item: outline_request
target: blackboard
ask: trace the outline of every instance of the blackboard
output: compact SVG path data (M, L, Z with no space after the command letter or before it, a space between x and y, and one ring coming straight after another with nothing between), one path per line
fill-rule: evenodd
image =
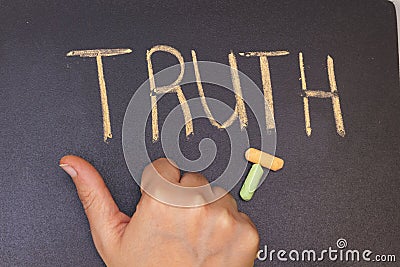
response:
M58 161L64 154L76 154L88 160L99 170L121 210L131 216L140 197L139 189L126 166L122 146L122 127L125 111L135 90L149 78L146 52L161 44L178 50L185 61L192 61L192 50L196 51L197 59L228 64L228 54L235 54L238 69L263 88L259 56L246 57L246 52L288 51L287 55L268 58L276 131L276 154L285 160L285 167L279 172L271 172L249 203L241 200L238 193L244 178L231 191L240 209L251 217L259 230L261 248L292 250L337 248L337 239L346 239L348 248L361 250L368 249L377 254L397 254L400 258L399 209L400 170L399 165L400 100L396 17L394 5L386 0L366 0L304 1L289 0L285 1L207 1L199 2L165 1L138 2L128 1L0 1L0 57L1 119L0 266L100 266L104 264L93 246L87 221L71 180L58 166ZM96 58L66 56L70 51L121 48L133 50L122 55L102 57L102 61L107 93L112 138L103 139L104 128ZM182 149L188 158L195 159L199 156L198 143L207 136L223 147L226 141L223 130L218 130L206 120L193 121L194 134L187 138L183 135ZM332 106L332 94L319 98L304 90L303 81L307 78L306 89L330 92L329 63L334 64L334 76L343 124L339 129ZM153 67L155 72L179 62L170 54L160 52L154 55ZM228 150L221 148L217 154L217 163L202 173L211 178L223 170ZM204 85L205 94L234 106L234 98ZM152 159L164 156L159 142L152 143L151 128L148 128L149 155ZM166 102L159 108L160 122L169 110L180 102L172 93ZM320 262L297 262L292 266L343 266L345 262L324 260ZM290 266L290 262L256 260L256 266ZM182 89L187 99L199 96L195 84ZM306 126L304 98L308 99L311 132ZM249 114L248 132L257 132ZM377 263L360 262L360 266L378 266ZM257 145L257 134L250 139ZM305 76L302 80L301 60Z

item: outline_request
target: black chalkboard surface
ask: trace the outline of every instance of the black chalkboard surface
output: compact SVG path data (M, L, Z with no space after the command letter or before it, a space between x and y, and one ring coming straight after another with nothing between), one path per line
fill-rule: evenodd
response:
M87 221L71 180L58 166L58 159L69 153L82 156L98 168L121 210L131 216L140 197L139 188L131 176L125 162L122 146L122 126L126 108L136 89L149 78L146 54L148 50L161 45L176 49L186 61L192 61L192 49L200 60L213 61L228 64L228 56L231 52L236 59L238 69L252 79L261 90L271 85L276 131L276 154L285 160L285 167L279 172L271 172L249 203L241 200L238 193L245 176L231 191L240 209L251 217L259 230L261 249L290 251L338 249L346 239L346 249L371 250L371 260L377 255L395 255L400 261L400 193L400 141L400 100L396 18L394 5L386 0L226 1L159 1L143 2L111 1L0 1L0 103L1 117L0 256L0 266L100 266L104 264L93 246ZM193 120L194 133L187 138L182 134L181 150L190 160L199 157L198 143L205 137L213 139L219 149L214 163L202 173L211 179L223 171L229 152L225 146L228 141L223 130L218 130L207 120ZM105 141L96 52L89 57L66 55L73 50L126 49L123 55L105 56L101 58L108 100L109 119L112 136ZM255 266L379 266L381 263L363 261L346 263L340 260L281 262L274 253L273 259L256 260ZM178 63L177 58L168 52L153 53L154 72ZM205 95L218 99L234 107L235 97L204 84ZM164 156L160 142L152 142L152 131L149 124L145 141L149 144L148 154L153 159ZM158 109L160 123L171 108L180 103L172 93ZM198 97L197 85L187 85L182 90L187 99ZM286 55L262 57L261 52L287 51ZM249 114L248 132L257 132ZM257 147L258 134L252 134L250 141ZM310 121L308 126L305 102L307 101ZM335 100L341 109L335 111Z

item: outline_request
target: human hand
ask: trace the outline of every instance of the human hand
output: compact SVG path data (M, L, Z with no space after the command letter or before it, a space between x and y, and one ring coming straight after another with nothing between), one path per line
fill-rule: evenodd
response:
M78 156L64 156L60 161L60 165L72 178L90 224L91 232L95 246L106 265L111 266L172 266L176 267L185 266L213 267L220 266L236 266L240 267L253 266L258 248L259 238L256 228L247 215L238 211L236 202L230 194L223 193L223 197L212 203L198 207L186 208L167 205L155 199L143 191L135 213L131 218L119 210L101 176L91 164ZM199 173L187 173L181 177L179 170L166 159L158 159L146 167L142 176L142 183L152 181L158 174L173 184L188 187L209 186L207 179ZM220 194L223 189L209 187L211 193Z

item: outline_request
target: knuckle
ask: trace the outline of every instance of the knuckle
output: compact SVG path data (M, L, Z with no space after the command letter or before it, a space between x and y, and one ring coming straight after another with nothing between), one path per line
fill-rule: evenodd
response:
M187 172L181 177L180 182L183 183L190 182L198 186L204 185L208 185L209 183L205 176L199 173L189 172Z
M189 203L192 205L196 207L201 207L201 206L206 204L206 199L202 194L198 192L194 192L191 197Z
M243 241L247 243L249 247L258 247L259 243L259 235L257 229L249 222L245 222L247 223L242 224L242 229Z
M212 189L213 192L217 198L221 198L230 193L223 188L219 186L213 186Z
M254 227L250 227L250 228L247 232L247 238L249 243L257 247L258 247L259 241L259 236L258 232Z
M215 216L215 221L218 226L222 231L226 231L229 232L233 231L236 225L236 223L233 217L229 212L227 209L222 209L218 211L218 212Z

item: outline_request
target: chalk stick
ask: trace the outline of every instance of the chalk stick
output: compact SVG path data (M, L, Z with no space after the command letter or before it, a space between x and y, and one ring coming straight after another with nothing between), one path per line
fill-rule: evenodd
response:
M241 198L246 201L249 201L252 197L255 191L256 190L261 179L264 171L260 164L253 164L249 172L241 189L240 194Z
M284 165L284 161L280 158L279 158L267 153L254 148L249 148L245 153L245 157L248 161L256 164L260 164L261 166L269 169L273 171L277 171L281 169Z

